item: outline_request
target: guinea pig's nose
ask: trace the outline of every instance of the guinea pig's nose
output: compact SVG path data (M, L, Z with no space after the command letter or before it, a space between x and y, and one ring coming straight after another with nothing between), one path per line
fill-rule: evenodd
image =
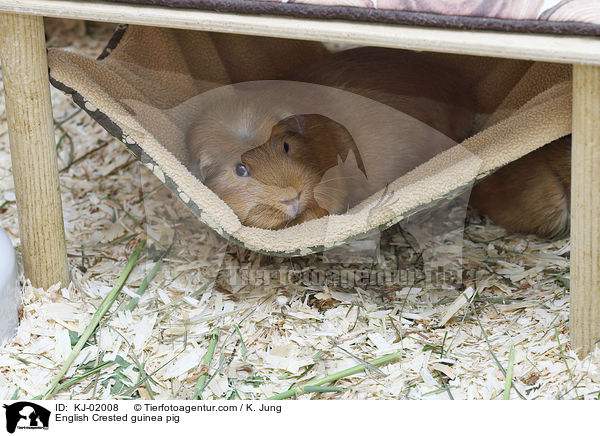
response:
M286 207L286 211L289 216L293 218L294 218L300 214L301 210L301 201L300 203L301 192L300 192L293 198L288 199L286 200L282 200L282 202Z

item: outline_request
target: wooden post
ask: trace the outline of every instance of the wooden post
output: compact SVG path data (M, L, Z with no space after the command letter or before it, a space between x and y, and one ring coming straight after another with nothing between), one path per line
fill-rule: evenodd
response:
M573 122L571 226L571 286L570 331L572 347L579 349L581 357L590 352L595 344L600 338L600 67L575 64L573 72Z
M57 159L54 136L43 21L42 17L11 14L0 14L0 47L12 165L18 212L19 226L25 273L34 286L46 288L58 282L65 286L70 282L66 253L64 228L58 176Z

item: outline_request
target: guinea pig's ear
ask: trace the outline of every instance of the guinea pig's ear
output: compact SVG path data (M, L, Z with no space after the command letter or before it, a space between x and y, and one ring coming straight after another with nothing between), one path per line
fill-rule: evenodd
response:
M297 134L303 134L306 128L306 118L302 115L293 115L288 117L280 122L285 126L287 131Z

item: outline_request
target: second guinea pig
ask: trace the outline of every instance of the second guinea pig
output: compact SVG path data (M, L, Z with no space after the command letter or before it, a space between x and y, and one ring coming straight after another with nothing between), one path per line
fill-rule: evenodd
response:
M569 235L570 225L571 154L571 136L565 136L505 166L481 181L472 190L470 204L478 211L488 216L497 224L510 231L535 234L548 238L561 238Z

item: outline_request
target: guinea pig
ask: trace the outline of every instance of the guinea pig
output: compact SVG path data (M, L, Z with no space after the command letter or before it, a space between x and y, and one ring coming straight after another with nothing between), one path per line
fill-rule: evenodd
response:
M505 166L483 180L472 189L470 204L478 211L488 216L497 224L510 231L535 234L549 238L558 238L568 236L570 228L571 148L571 135L559 139Z
M209 188L231 207L244 225L270 229L277 229L329 214L343 213L400 176L466 137L470 133L473 117L473 102L469 83L456 72L421 55L398 50L366 47L333 54L298 69L283 78L294 83L323 85L310 95L304 95L299 91L293 96L280 94L281 103L276 98L252 98L242 92L237 100L222 99L198 113L198 118L186 137L190 170ZM311 98L335 100L335 93L324 95L329 88L359 96L350 103L334 102L328 105L342 112L339 117L328 117ZM400 113L414 122L398 123L398 117L386 117L391 112ZM367 102L375 102L386 110L374 110Z
M242 154L235 171L243 184L244 200L233 206L245 225L275 229L297 224L304 221L347 210L352 204L350 193L351 179L356 178L365 186L366 171L360 153L349 132L344 126L324 116L318 114L294 115L286 118L275 125L269 138L265 143ZM360 172L341 170L351 153L356 165L347 166Z

